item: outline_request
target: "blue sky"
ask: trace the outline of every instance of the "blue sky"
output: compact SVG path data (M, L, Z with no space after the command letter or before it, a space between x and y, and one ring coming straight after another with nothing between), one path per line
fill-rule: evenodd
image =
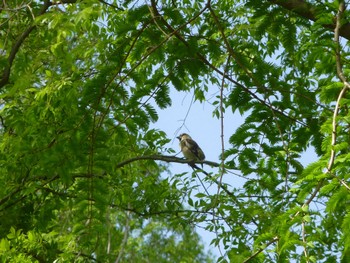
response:
M158 129L163 130L171 141L168 146L174 149L177 153L180 151L179 142L176 136L184 132L189 134L200 145L206 156L206 160L215 162L219 162L219 156L221 152L221 128L220 120L213 116L214 107L208 102L201 103L199 102L193 102L193 97L191 93L179 92L172 88L170 95L172 99L172 106L166 109L158 111L159 119L153 126ZM238 125L242 123L243 119L239 114L232 114L232 111L228 110L225 115L224 122L225 136L225 142L228 146L228 136L234 132ZM211 250L216 257L220 256L218 249L213 246L209 246L210 242L216 235L198 227L198 231L207 247ZM190 177L193 170L186 164L172 163L169 169L172 174L187 172ZM220 89L211 86L206 97L214 97ZM208 166L204 166L204 171L217 173L218 171L213 169L209 169ZM200 186L199 191L205 193L204 189ZM177 156L183 157L180 152ZM214 191L213 186L210 190Z

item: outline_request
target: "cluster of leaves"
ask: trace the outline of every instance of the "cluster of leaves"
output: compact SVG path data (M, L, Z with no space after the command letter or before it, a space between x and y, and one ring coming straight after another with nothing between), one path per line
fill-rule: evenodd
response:
M139 6L129 10L93 1L89 1L54 4L49 1L31 1L27 3L3 1L1 9L1 35L7 40L2 44L1 69L10 72L9 79L3 78L1 97L1 182L4 186L0 196L1 234L0 261L13 262L63 262L82 261L113 262L168 261L208 262L212 259L204 251L197 233L180 217L176 216L169 222L160 212L164 210L174 211L182 208L181 195L173 184L159 175L167 168L153 161L144 161L118 167L118 163L133 157L157 153L170 153L163 146L169 141L163 132L149 128L149 123L157 120L157 113L151 103L163 108L170 104L169 91L167 84L170 80L181 82L168 68L176 67L176 58L167 60L171 65L154 68L164 57L157 46L160 39L153 29L152 18L146 6ZM23 29L30 29L30 34L22 40ZM10 59L14 51L16 59Z
M276 262L280 261L327 262L347 261L350 254L348 197L349 157L349 125L348 96L339 97L344 88L349 72L347 65L349 53L347 32L349 16L346 10L338 20L341 25L339 32L344 38L340 43L334 38L335 18L340 4L337 0L321 4L317 1L181 1L126 1L64 0L56 3L46 1L2 1L0 13L0 34L4 40L0 45L1 91L0 182L4 186L0 192L0 256L3 261L22 262L68 261L127 262L211 262L211 258L204 250L192 224L205 224L206 229L217 234L212 244L223 247L224 251L219 260L237 262ZM164 132L150 128L150 123L158 120L157 108L163 109L171 105L170 90L193 92L196 100L205 101L209 85L218 86L223 92L214 103L214 116L222 117L226 110L238 111L246 120L230 137L230 145L222 157L223 167L239 170L245 181L244 185L235 187L220 181L226 170L222 169L206 177L205 182L222 184L216 195L197 193L193 178L179 174L170 179L161 176L168 167L148 157L174 153L165 146L169 141ZM304 169L300 159L311 146L320 159Z

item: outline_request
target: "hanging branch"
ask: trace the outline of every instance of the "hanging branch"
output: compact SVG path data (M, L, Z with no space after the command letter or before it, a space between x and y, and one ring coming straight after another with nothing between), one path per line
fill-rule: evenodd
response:
M344 96L346 92L350 87L349 83L346 79L343 72L342 68L341 59L341 50L339 41L340 35L339 31L341 26L341 18L345 10L345 5L343 1L339 5L338 12L336 18L336 25L334 31L334 40L336 47L335 51L336 65L337 75L341 82L343 82L343 88L339 94L336 103L335 108L333 112L332 127L331 149L331 153L327 168L327 173L334 177L345 187L350 191L350 187L341 179L336 176L336 175L332 173L332 169L334 164L335 158L335 148L337 136L337 123L336 119L338 115L340 107L340 101ZM309 205L317 195L324 183L326 179L321 179L315 189L307 201L302 206L305 207ZM295 218L299 213L297 211Z
M341 60L341 47L339 41L340 35L339 31L341 26L341 19L343 14L345 10L345 5L342 0L339 4L338 12L336 18L336 26L334 32L334 40L336 47L336 65L337 73L338 77L343 84L343 88L339 94L336 103L333 115L332 126L331 155L328 164L327 168L327 172L339 180L339 182L349 190L350 188L346 183L331 172L334 164L335 158L335 148L337 137L337 121L336 119L338 115L340 107L340 101L344 96L346 92L350 87L349 83L346 79L343 72Z

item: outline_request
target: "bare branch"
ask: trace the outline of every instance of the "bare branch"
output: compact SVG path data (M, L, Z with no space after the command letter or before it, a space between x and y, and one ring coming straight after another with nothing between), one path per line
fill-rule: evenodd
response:
M184 163L188 164L193 163L193 161L173 156L155 155L148 155L146 156L139 156L131 158L121 162L116 165L116 168L120 168L126 165L136 161L143 160L150 160L159 161L180 163ZM218 167L221 165L220 164L215 162L207 161L203 160L205 161L197 161L194 163L201 164L206 164L213 167Z

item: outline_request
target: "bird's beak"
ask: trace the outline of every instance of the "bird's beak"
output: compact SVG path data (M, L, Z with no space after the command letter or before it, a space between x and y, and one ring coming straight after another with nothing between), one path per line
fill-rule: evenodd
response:
M181 139L181 137L179 136L175 137L178 138L180 141Z

